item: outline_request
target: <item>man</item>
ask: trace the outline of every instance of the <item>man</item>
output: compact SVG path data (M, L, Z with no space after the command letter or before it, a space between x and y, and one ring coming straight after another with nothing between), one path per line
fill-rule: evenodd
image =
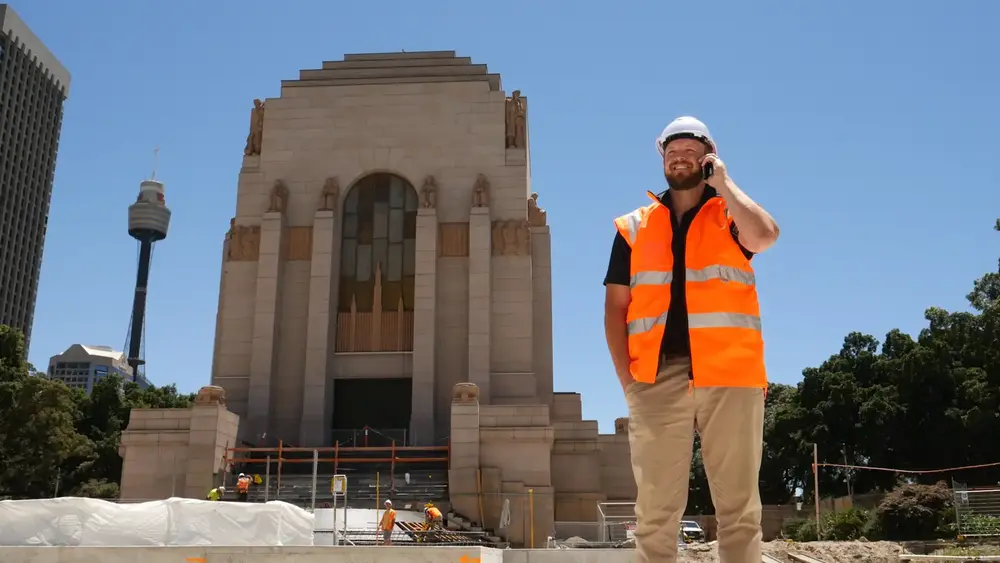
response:
M384 503L385 510L378 526L378 530L382 531L382 536L384 545L389 546L391 545L391 536L396 518L396 512L393 508L391 500L386 499Z
M251 482L250 476L249 478L245 473L240 473L237 482L238 497L240 502L248 502L248 494Z
M425 518L425 523L428 530L441 528L443 524L443 517L441 511L431 503L427 503L424 510Z
M716 510L720 559L724 563L760 563L761 507L757 482L761 458L764 399L767 385L757 296L751 258L770 247L778 238L778 228L772 217L744 193L732 179L706 126L695 118L682 116L667 126L656 142L669 189L657 196L647 193L653 202L615 220L617 230L606 277L605 330L610 353L630 410L629 434L633 469L638 489L636 542L638 563L670 563L676 561L678 525L686 507L694 428L700 433L704 464Z
M220 501L226 490L224 486L221 486L211 489L206 497L206 500L213 501Z

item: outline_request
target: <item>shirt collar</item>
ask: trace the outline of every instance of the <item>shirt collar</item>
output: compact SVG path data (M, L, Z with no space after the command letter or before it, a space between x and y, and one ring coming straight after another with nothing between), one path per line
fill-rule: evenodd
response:
M710 186L706 185L701 199L699 202L697 208L703 205L711 199L719 196L719 195L716 189ZM672 210L672 203L669 194L669 188L656 196L662 204L669 209Z

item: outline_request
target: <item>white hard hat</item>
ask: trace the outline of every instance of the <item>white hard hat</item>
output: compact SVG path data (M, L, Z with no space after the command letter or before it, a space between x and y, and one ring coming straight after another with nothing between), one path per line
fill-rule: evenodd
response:
M239 476L241 478L245 477L247 476L243 473L240 473Z
M387 499L384 502L385 505L390 505L391 507L392 503L391 500Z
M714 140L705 124L696 118L689 116L682 116L669 123L655 141L657 150L661 156L664 154L664 145L675 138L695 138L709 145L712 152L717 152L717 148Z
M220 486L219 489L219 491L224 493L226 490L224 486Z

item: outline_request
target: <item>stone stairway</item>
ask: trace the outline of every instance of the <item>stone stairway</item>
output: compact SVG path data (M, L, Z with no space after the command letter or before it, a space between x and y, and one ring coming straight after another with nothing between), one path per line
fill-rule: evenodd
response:
M485 538L492 546L503 548L506 544L501 537L497 536L490 530L485 529L478 523L453 511L449 510L445 516L445 528L454 531L462 531L478 533L485 533Z

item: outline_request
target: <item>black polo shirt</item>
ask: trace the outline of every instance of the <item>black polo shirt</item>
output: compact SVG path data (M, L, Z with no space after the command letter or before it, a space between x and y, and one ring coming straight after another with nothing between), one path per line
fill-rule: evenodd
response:
M662 204L669 208L673 235L671 249L673 256L673 280L671 284L671 300L663 340L661 344L661 354L671 357L690 355L689 323L687 314L685 254L687 233L694 218L708 200L715 197L721 197L714 188L706 186L702 199L696 206L684 214L679 222L673 211L667 190L657 196ZM631 248L626 240L621 234L616 232L604 285L612 284L630 286L631 270ZM739 244L737 227L733 224L731 228L732 237L747 258L751 259L754 254Z

